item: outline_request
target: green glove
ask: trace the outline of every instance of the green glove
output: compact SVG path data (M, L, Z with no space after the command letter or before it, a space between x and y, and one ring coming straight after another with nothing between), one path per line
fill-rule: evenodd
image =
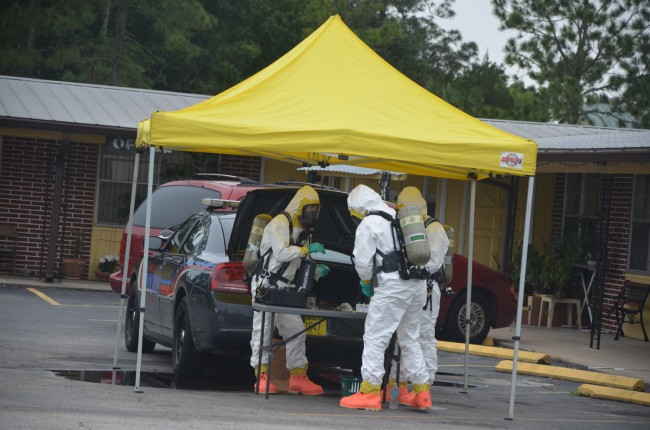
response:
M330 273L330 269L327 265L322 263L318 263L316 266L315 271L315 279L318 280L325 277Z
M308 253L325 253L325 249L323 245L319 242L315 242L308 245Z
M361 289L362 287L362 292L365 296L371 298L374 294L374 289L372 285L372 281L370 280L361 280L360 283Z

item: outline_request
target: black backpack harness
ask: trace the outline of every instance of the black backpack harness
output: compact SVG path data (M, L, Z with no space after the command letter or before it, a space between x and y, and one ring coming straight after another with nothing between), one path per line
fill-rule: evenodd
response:
M402 231L398 221L387 213L382 211L371 211L366 215L375 215L380 216L390 222L393 232L392 237L394 250L387 253L382 253L378 248L375 252L382 257L382 265L377 267L375 270L376 273L382 272L387 273L398 271L400 278L405 280L412 279L427 279L430 275L426 268L419 268L408 263L406 252L404 239Z
M265 254L261 255L257 263L252 271L253 275L259 277L268 279L269 284L277 288L278 287L277 283L280 281L288 284L292 281L283 276L283 275L290 263L291 262L285 262L274 272L269 271L268 268L270 261L269 257L272 252L272 246ZM293 238L293 225L290 214L285 211L280 212L287 218L289 225L289 232L290 246L297 245ZM302 231L298 238L297 243L301 245L305 238Z

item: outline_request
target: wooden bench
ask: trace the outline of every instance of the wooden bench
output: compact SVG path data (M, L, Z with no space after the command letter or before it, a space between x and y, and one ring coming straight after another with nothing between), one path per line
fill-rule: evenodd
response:
M644 306L650 291L650 286L626 280L621 291L618 296L614 297L614 303L607 313L607 318L614 314L616 315L617 327L614 340L618 340L620 336L624 336L622 328L624 323L633 324L640 322L645 342L649 341L648 335L644 326L643 315ZM638 314L639 320L635 321Z

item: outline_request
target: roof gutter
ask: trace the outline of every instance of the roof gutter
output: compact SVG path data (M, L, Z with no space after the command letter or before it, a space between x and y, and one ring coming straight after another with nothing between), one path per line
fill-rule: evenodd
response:
M589 150L538 150L537 159L538 162L595 162L599 163L614 162L650 162L650 148L643 148L623 149Z
M118 127L99 125L93 125L63 122L58 122L39 120L24 119L8 118L4 117L0 119L0 128L4 127L9 128L19 128L37 130L51 131L56 130L82 134L95 134L105 136L130 138L135 139L137 135L137 123L134 122L135 127L131 128Z

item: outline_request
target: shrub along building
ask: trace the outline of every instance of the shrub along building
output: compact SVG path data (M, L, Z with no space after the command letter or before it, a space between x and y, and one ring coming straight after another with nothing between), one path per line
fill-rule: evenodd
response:
M86 242L81 255L89 261L83 277L93 279L101 256L119 253L119 241L128 217L137 123L154 112L180 109L205 100L209 96L0 76L0 222L18 226L17 274L36 276L57 282L63 258L71 256L76 233L83 232ZM554 238L579 236L588 245L578 263L600 258L597 282L605 295L603 307L606 311L612 302L605 296L618 294L626 278L650 285L650 131L485 119L486 123L539 143L531 242L540 250ZM512 272L511 255L522 236L526 184L514 176L482 180L477 185L474 259L508 274ZM347 191L361 182L379 190L379 180L358 168L354 176L346 172L305 170L296 165L272 159L219 155L210 171L267 182L315 180ZM393 174L389 198L396 196L403 187L413 185L421 189L430 206L430 212L457 230L457 252L464 253L466 245L468 184L461 181ZM164 172L183 162L185 154L167 153L157 159L155 170L156 183L165 180ZM148 163L146 155L141 160L138 196L144 196ZM603 330L614 330L614 320L605 320ZM635 324L628 334L640 338L640 328ZM576 288L572 292L582 298L582 289ZM582 321L589 322L585 311Z

